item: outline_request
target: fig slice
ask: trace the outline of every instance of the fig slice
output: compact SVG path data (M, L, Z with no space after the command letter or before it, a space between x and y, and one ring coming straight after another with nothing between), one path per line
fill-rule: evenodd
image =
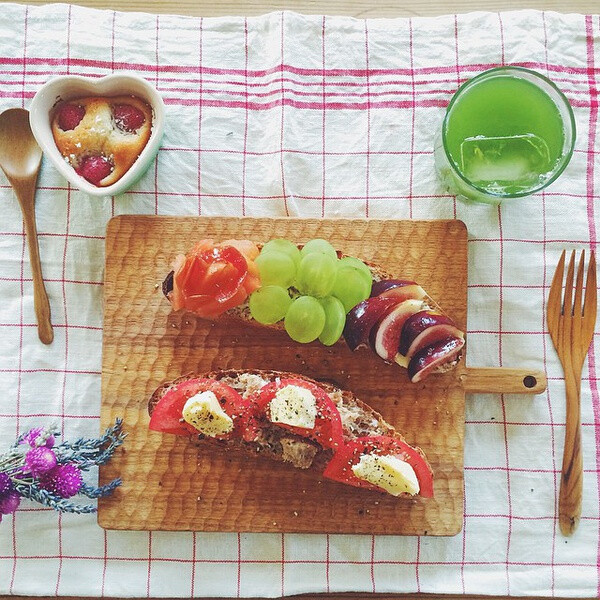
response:
M451 337L463 338L464 334L449 317L437 311L431 310L424 310L415 313L406 320L397 350L402 355L409 359L424 347Z
M401 335L406 322L415 314L423 309L423 300L410 299L402 302L394 307L383 316L371 331L370 340L373 350L383 359L389 362L393 361L398 351L398 347L401 340Z
M414 281L410 280L394 279L384 279L386 280L374 281L372 285L371 297L375 297L381 295L382 293L394 288L403 287L410 285L417 285Z
M416 383L421 381L433 372L438 370L442 367L451 363L458 359L465 342L464 338L450 337L422 349L413 356L408 366L408 372L411 382Z
M369 337L372 329L385 313L398 303L397 298L369 298L361 302L349 311L346 317L346 322L343 333L344 338L349 348L353 351L360 346L368 343Z
M419 300L423 300L427 298L427 294L421 286L412 281L406 280L382 280L373 284L371 294L372 297L392 297L397 298L399 302L411 299Z

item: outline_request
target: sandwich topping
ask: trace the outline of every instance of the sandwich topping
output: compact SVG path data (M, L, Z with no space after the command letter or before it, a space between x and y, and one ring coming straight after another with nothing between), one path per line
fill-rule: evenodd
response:
M329 393L317 383L300 377L277 377L266 380L253 372L252 377L226 375L222 380L207 378L195 378L170 385L156 404L152 406L150 430L185 436L198 435L225 441L237 440L256 453L269 452L278 454L280 459L302 469L310 467L319 454L328 461L323 473L327 479L396 496L407 494L433 497L433 478L430 466L420 450L407 444L377 414L363 408L358 400L345 399L340 389ZM252 393L246 396L241 381L252 384Z
M392 495L397 496L403 493L408 493L412 495L418 494L420 489L419 483L414 470L408 463L394 456L384 456L372 454L361 455L359 462L351 467L352 471L356 477L379 487L383 489Z
M236 309L232 314L247 320L284 329L292 340L301 343L309 343L318 339L323 345L332 346L343 337L350 349L369 348L385 361L406 368L411 382L418 383L434 372L442 373L454 367L460 359L465 341L465 334L452 319L445 315L422 287L412 280L382 278L379 271L355 257L341 255L327 240L315 239L299 245L284 239L271 239L260 249L254 242L247 240L229 240L219 243L209 240L201 240L185 255L177 256L172 271L163 282L163 291L174 310L185 309L204 318L213 319L232 309Z
M217 437L231 432L234 427L233 420L223 409L219 403L216 395L211 391L203 391L189 398L184 405L182 412L182 416L185 422L191 425L201 433L210 437Z
M288 385L276 391L275 396L269 403L269 411L270 421L274 423L280 423L308 429L314 429L317 413L316 399L309 389L295 385Z

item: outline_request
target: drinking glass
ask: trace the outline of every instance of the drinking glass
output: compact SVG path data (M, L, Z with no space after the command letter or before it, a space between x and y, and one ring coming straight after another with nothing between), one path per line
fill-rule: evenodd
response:
M435 140L434 155L437 172L447 190L467 200L497 204L506 199L528 196L548 186L564 171L572 156L576 133L572 108L564 95L552 81L537 72L520 67L509 66L494 68L483 72L463 84L454 95L446 111L441 130Z

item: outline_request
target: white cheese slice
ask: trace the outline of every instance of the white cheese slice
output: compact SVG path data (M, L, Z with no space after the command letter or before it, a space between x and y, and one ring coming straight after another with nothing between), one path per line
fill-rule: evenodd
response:
M404 492L414 495L418 493L420 488L414 469L409 464L394 456L383 456L372 454L361 455L360 462L352 466L352 471L357 477L373 484L383 489L392 495L397 496Z
M184 420L206 436L214 437L228 433L233 430L233 420L222 408L215 394L211 391L206 391L196 394L188 399L183 408L182 415Z
M317 412L316 400L313 394L307 389L299 386L289 385L278 390L269 404L269 417L272 423L281 423L293 426L311 429L315 428L315 423Z

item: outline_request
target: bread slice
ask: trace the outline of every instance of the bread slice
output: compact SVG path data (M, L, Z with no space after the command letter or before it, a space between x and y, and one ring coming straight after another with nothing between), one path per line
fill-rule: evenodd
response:
M350 391L340 389L330 383L317 381L298 374L287 372L255 370L221 370L199 375L189 374L163 384L155 390L148 402L148 409L150 416L155 406L165 395L179 383L196 378L208 378L226 383L246 398L264 385L277 379L291 378L303 380L320 386L336 404L342 421L344 440L346 442L359 437L375 435L385 435L407 443L403 436L384 420L382 415L360 400ZM300 469L313 469L322 471L333 456L333 450L323 448L315 442L265 421L261 428L259 438L253 442L246 442L240 439L219 440L198 434L189 436L202 445L208 445L230 451L237 451L256 456L260 456L280 462L287 462ZM412 446L421 456L427 462L425 455L420 448Z

